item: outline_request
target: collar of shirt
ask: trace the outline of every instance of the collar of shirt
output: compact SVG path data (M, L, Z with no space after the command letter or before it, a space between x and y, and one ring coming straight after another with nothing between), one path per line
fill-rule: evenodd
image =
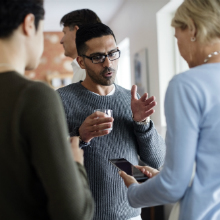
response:
M73 69L73 72L75 68L75 71L79 69L80 68L81 70L80 66L79 66L77 61L76 60L75 58L71 63L71 65Z
M106 95L106 96L110 96L114 94L115 92L115 85L113 84L114 87L113 88L111 92ZM99 94L92 92L95 94L99 96L101 96Z

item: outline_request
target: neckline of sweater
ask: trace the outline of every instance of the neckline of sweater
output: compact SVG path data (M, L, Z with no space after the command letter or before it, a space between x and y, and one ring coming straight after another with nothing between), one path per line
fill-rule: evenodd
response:
M115 91L114 94L110 95L104 95L106 96L98 95L95 93L89 90L82 85L81 82L84 82L82 80L77 83L79 86L81 88L86 92L90 94L95 97L100 98L110 98L115 96L118 92L118 87L114 82L115 87Z

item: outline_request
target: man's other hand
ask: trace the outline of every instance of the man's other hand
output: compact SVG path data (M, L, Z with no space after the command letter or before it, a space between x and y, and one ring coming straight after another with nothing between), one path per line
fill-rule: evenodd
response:
M146 92L139 100L137 97L137 86L135 85L133 85L131 91L131 108L133 115L134 122L135 121L140 122L145 120L148 117L154 113L156 111L152 108L155 107L157 103L155 101L155 97L153 96L149 98L148 99L148 95Z

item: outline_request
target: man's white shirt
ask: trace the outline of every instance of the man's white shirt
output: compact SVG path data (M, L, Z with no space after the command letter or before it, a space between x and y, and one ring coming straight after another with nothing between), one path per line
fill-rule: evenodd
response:
M79 82L81 79L83 82L86 77L86 73L84 69L81 69L76 60L75 58L71 64L73 69L74 76L73 74L73 77L72 82L75 83Z

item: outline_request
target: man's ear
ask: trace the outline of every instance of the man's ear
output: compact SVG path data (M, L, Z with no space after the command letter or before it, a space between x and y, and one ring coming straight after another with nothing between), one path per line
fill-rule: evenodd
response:
M81 68L82 69L86 69L85 66L84 60L82 56L78 56L76 59L78 63Z
M76 32L79 28L76 24L74 28L76 29Z
M36 30L35 25L35 16L33 14L29 14L24 18L23 27L23 31L25 35L30 36L34 34L35 34Z

